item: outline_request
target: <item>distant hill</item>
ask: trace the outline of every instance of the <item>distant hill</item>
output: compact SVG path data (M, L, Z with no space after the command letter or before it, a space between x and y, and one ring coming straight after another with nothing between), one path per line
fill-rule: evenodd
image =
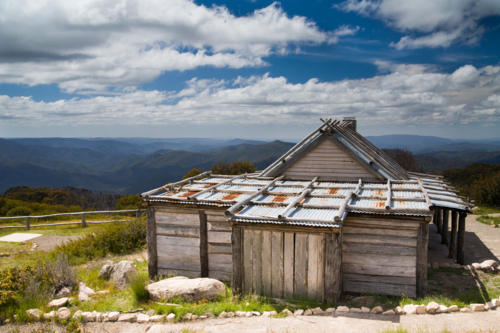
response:
M432 154L435 152L451 152L474 151L482 151L489 152L500 151L500 144L475 143L473 142L457 142L459 143L454 143L443 145L436 145L428 147L422 150L417 151L414 153L421 154Z
M385 148L407 148L408 150L415 151L421 150L433 146L438 145L442 145L454 143L454 140L439 137L431 136L407 135L384 135L382 136L366 136L366 138L380 149Z

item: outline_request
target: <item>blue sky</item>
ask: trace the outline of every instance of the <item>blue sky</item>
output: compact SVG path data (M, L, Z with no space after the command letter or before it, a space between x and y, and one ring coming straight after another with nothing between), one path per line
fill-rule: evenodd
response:
M0 131L2 137L233 137L271 139L297 139L319 125L319 118L356 116L360 133L367 135L416 134L468 139L500 137L500 0L423 0L417 1L379 0L316 1L190 1L186 0L58 1L6 1L0 3Z

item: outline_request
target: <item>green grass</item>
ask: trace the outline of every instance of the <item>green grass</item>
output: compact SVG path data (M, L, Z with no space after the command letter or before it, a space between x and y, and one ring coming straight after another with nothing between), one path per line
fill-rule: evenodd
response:
M500 213L500 209L483 206L477 206L479 209L473 211L473 214L476 215L485 215L497 213Z
M487 215L482 215L476 220L478 221L488 225L491 225L492 222L496 225L498 226L496 227L500 226L500 217L490 217Z

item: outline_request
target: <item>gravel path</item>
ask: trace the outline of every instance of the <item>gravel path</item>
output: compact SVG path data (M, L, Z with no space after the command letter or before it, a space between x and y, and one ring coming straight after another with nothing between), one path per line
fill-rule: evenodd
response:
M470 264L474 262L481 262L485 260L492 259L500 262L500 228L493 228L489 225L476 221L481 216L477 215L468 215L466 219L465 252L465 256L466 264ZM492 214L489 216L500 216L500 214Z
M79 238L81 236L70 236L48 235L44 235L39 237L38 237L28 241L27 242L31 243L36 244L38 245L37 250L44 251L50 251L54 249L57 245L61 245L69 240L74 240Z

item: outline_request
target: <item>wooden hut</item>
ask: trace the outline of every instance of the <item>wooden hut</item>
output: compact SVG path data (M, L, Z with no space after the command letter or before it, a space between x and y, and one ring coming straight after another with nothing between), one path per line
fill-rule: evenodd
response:
M347 119L342 122L329 119L262 172L237 176L213 175L209 172L144 193L144 204L147 208L149 268L150 276L174 274L192 277L212 277L224 280L231 280L234 293L251 292L276 298L309 298L325 302L337 300L342 291L391 295L424 296L427 286L427 262L428 226L433 217L443 232L443 238L448 239L448 228L444 221L448 215L439 212L453 210L454 222L461 213L460 226L452 228L453 249L458 246L458 260L463 253L464 215L470 208L441 177L407 172L388 156L356 132L356 119Z

